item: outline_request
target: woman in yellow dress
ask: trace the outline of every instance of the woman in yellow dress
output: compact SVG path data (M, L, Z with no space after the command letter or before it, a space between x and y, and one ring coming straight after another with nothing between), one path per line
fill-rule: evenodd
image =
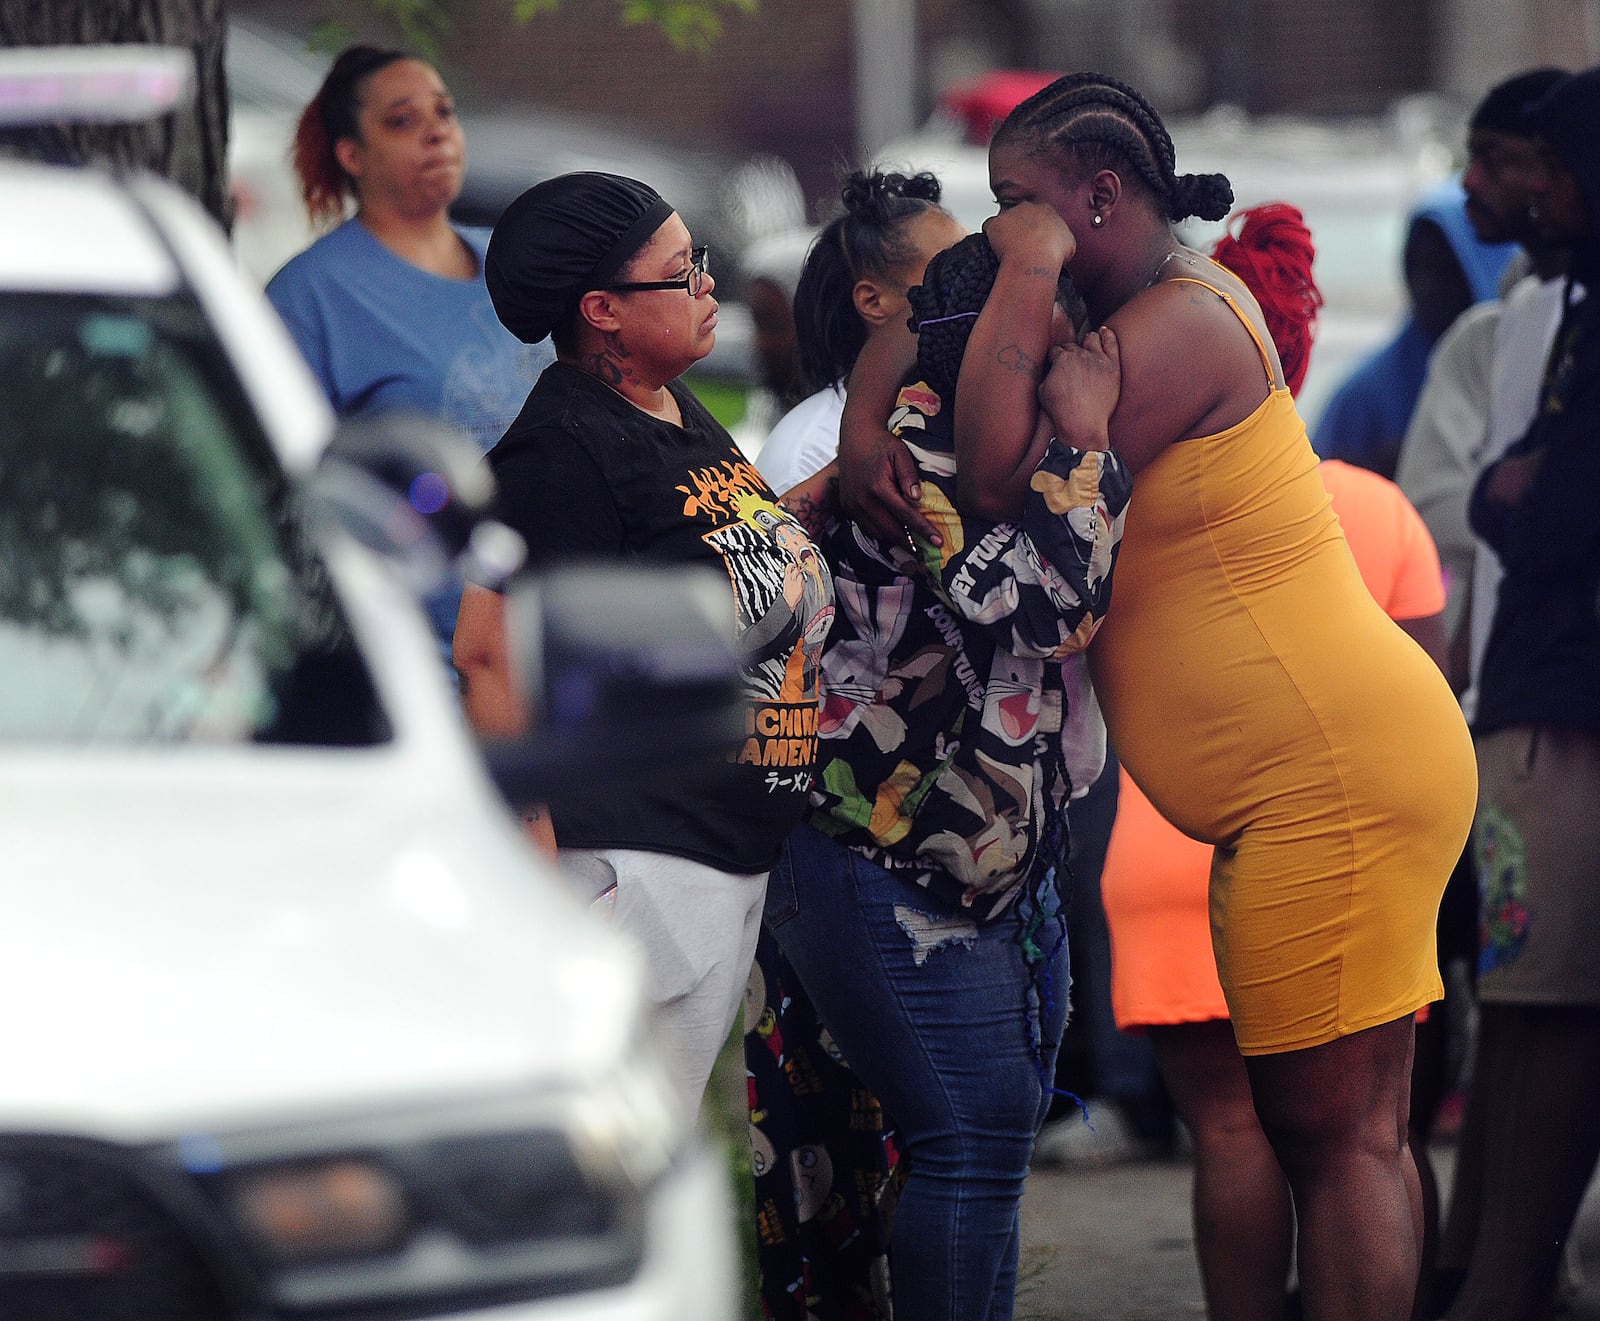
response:
M980 518L1014 517L1048 436L1019 428L1020 401L1037 388L1062 440L1086 448L1110 443L1135 473L1114 597L1089 656L1112 741L1133 779L1168 820L1216 849L1210 889L1211 922L1221 978L1260 1119L1291 1185L1299 1229L1299 1273L1307 1315L1322 1321L1402 1321L1412 1310L1421 1226L1420 1191L1406 1141L1413 1012L1442 994L1433 939L1439 897L1470 828L1476 786L1472 746L1455 700L1435 664L1371 599L1346 545L1257 305L1237 277L1176 241L1171 223L1190 215L1221 219L1232 200L1224 177L1176 175L1172 142L1156 113L1134 89L1099 74L1063 77L1016 108L997 133L990 150L991 183L1004 215L986 226L1003 266L967 349L955 416L961 506ZM1064 265L1102 328L1077 347L1051 348L1047 309ZM1088 376L1120 374L1120 398L1109 418L1083 409ZM885 462L874 453L861 466L881 474Z

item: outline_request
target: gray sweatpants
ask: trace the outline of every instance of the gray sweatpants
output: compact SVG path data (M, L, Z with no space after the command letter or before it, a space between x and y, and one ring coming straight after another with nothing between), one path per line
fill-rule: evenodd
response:
M610 908L615 922L644 947L649 967L650 992L660 1020L673 1039L670 1045L675 1075L689 1111L697 1114L713 1066L740 1007L756 949L768 873L733 874L678 856L628 849L560 849L560 864L598 908Z

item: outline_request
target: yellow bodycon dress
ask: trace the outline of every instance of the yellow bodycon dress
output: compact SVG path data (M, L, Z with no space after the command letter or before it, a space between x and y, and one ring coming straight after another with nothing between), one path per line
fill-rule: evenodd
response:
M1464 720L1438 667L1375 603L1351 558L1289 391L1276 388L1248 418L1223 432L1172 444L1138 476L1126 520L1111 605L1088 655L1114 746L1131 776L1161 813L1189 835L1217 846L1210 884L1210 919L1219 972L1241 1051L1249 1056L1310 1047L1404 1016L1442 995L1434 943L1439 898L1471 826L1476 788L1474 755Z

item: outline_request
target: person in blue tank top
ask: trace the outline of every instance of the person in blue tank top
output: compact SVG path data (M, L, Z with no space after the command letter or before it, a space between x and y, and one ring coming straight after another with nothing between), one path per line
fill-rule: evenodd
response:
M486 452L516 417L533 383L554 355L548 344L525 345L504 329L495 314L482 274L489 231L453 225L447 211L461 191L466 159L464 140L449 91L433 67L400 51L353 45L338 56L321 88L302 114L294 142L294 161L311 221L337 224L334 229L287 263L265 289L340 418L403 409L459 426ZM459 583L430 597L428 612L447 658L460 595Z

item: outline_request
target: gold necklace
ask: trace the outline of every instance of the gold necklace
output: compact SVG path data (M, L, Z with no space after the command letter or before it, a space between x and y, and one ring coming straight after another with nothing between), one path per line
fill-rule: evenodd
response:
M1169 262L1184 250L1180 248L1174 248L1167 253L1157 265L1145 287L1149 288L1158 282L1163 271Z

